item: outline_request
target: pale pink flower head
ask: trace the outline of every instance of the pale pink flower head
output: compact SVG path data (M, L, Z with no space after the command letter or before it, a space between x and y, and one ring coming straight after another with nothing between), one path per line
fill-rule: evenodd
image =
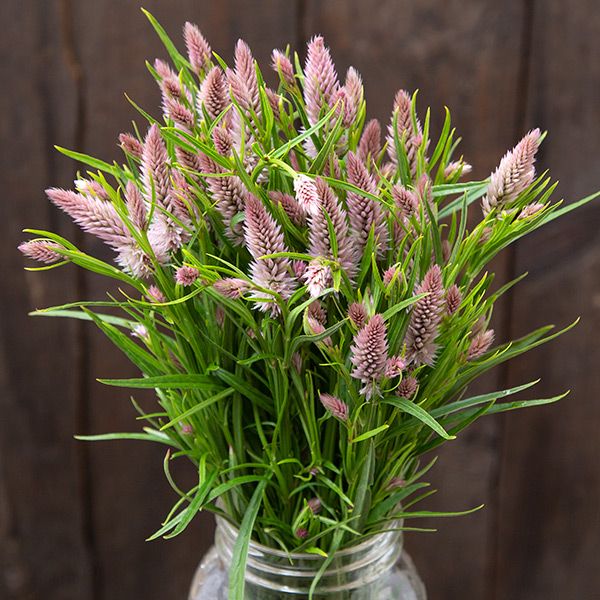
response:
M32 240L23 242L18 246L18 250L27 257L36 261L48 264L52 264L66 259L55 250L61 249L63 248L59 244L48 240L38 239L40 240Z
M119 135L119 140L121 147L125 153L130 155L135 158L140 159L142 155L143 147L142 143L135 137L131 133L124 132Z
M150 285L147 291L147 296L151 302L162 303L166 302L166 297L159 288L155 285Z
M467 360L473 360L480 357L488 351L494 340L495 334L493 328L476 333L473 337L468 350L467 355Z
M544 204L538 202L534 202L525 206L518 215L518 219L525 219L530 217L536 214L544 208Z
M298 204L304 212L313 215L320 213L320 200L314 180L307 176L303 175L300 175L294 179L294 188Z
M184 39L190 63L195 73L198 74L205 70L210 61L211 55L211 50L210 46L196 25L186 21L183 30Z
M384 272L382 280L383 280L383 284L387 287L388 285L389 287L392 282L397 281L400 273L400 267L396 266L391 266Z
M344 422L348 420L349 412L347 404L345 403L337 397L327 393L320 393L319 398L324 408L332 414L336 418Z
M400 397L404 398L409 399L413 397L418 387L418 382L416 378L412 375L408 375L403 377L401 381L396 390L396 394Z
M313 125L318 122L321 115L321 111L330 107L333 98L339 88L338 76L329 51L325 44L322 36L314 36L308 44L307 57L304 72L304 96L307 114L310 124Z
M407 365L407 363L402 357L398 356L392 356L386 361L385 368L385 378L393 378L399 376L403 372Z
M181 431L182 435L189 436L193 435L194 433L194 429L192 425L188 423L183 423L181 426Z
M377 159L382 148L381 139L381 123L376 119L371 119L365 126L360 139L357 151L359 158L366 164L370 164Z
M277 49L274 49L271 56L272 60L272 69L277 72L283 80L288 86L295 86L294 68L289 58L281 51Z
M199 278L200 274L198 269L194 267L188 266L183 266L178 268L176 272L175 279L176 283L185 287L193 285L195 281Z
M298 200L289 194L278 191L271 191L269 194L270 199L276 204L280 205L292 223L297 226L303 226L306 222L306 213L304 209L298 201Z
M245 280L237 278L226 278L215 281L213 285L213 289L226 298L235 299L241 298L250 288L250 284Z
M445 300L446 302L446 311L448 315L454 314L458 309L462 300L462 295L457 285L453 284L446 292Z
M464 176L468 174L472 171L472 166L468 163L461 161L455 161L448 163L444 171L444 177L446 180L451 179L458 175L460 176Z
M361 329L366 324L368 315L365 307L363 303L354 302L349 306L348 311L348 315L351 321L357 329Z
M318 297L327 289L331 287L332 283L332 275L330 267L320 261L315 259L309 263L303 275L303 278L307 286L307 289L311 297Z
M411 316L405 340L407 348L407 358L417 364L426 364L431 366L434 362L437 349L435 342L442 316L442 310L444 303L444 293L441 270L438 265L433 265L425 275L422 282L415 290L415 295L427 294L413 305Z
M527 134L514 148L505 154L496 170L491 174L486 196L482 199L482 208L484 216L488 214L495 208L501 209L517 198L533 181L535 177L535 170L534 166L535 158L540 142L541 134L539 129L534 129Z
M230 103L226 78L223 71L220 67L216 66L209 71L201 85L198 100L200 113L203 106L210 119L214 120Z
M313 514L317 514L321 511L322 505L320 499L317 497L313 497L307 501L308 506Z
M375 314L363 328L355 335L351 349L352 354L351 361L354 366L351 374L355 378L360 380L364 383L369 383L380 378L384 375L386 363L388 356L387 328L381 314Z
M155 201L159 204L163 204L168 195L170 186L170 170L168 164L168 156L166 146L159 129L158 125L154 123L150 127L145 138L143 148L141 169L146 201L150 203Z

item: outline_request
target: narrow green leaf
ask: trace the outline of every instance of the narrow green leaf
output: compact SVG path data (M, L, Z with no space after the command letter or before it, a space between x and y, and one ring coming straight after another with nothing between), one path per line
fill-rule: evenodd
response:
M439 435L446 440L455 439L455 436L449 435L439 423L426 411L420 406L411 401L404 398L389 397L382 400L382 402L392 405L404 412L413 416L429 427Z

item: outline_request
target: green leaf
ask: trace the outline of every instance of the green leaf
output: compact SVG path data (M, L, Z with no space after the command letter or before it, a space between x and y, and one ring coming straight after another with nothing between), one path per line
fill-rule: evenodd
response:
M218 389L222 387L215 381L213 377L197 374L171 374L150 377L122 379L98 379L100 383L111 386L131 388L170 389Z
M389 428L389 424L386 423L376 428L366 432L354 438L349 440L349 443L355 443L363 441L368 439L384 431Z
M245 596L245 572L249 546L255 521L262 502L264 493L268 480L264 478L257 486L244 513L244 515L233 550L229 575L229 600L244 600Z
M426 411L420 406L411 401L404 398L399 398L391 397L389 398L384 398L381 402L391 405L416 418L429 427L439 435L446 440L455 439L455 436L449 435L439 423Z
M55 146L55 149L66 156L94 168L108 173L118 180L121 180L124 174L122 170L118 166L107 163L106 162L86 154L67 149L60 146Z

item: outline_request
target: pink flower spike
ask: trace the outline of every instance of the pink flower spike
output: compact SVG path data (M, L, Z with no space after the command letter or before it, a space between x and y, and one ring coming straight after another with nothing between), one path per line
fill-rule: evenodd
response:
M488 351L494 340L495 334L493 329L489 329L478 333L473 337L467 353L467 360L473 360L480 357Z
M36 261L48 264L52 264L62 260L68 260L55 250L63 248L58 244L49 240L38 240L32 240L23 242L18 246L18 250L27 257Z
M143 147L141 142L135 137L129 133L121 133L119 136L119 141L122 148L124 152L130 155L135 158L141 158L142 154Z
M406 361L400 356L393 356L386 361L385 370L385 376L388 378L393 378L399 376L406 367L407 365Z
M220 67L214 66L208 73L201 86L198 98L198 108L201 115L203 106L211 120L214 120L230 103L225 75Z
M155 285L151 285L147 291L147 296L151 302L162 303L166 302L167 300L165 296L159 288Z
M213 285L213 289L226 298L235 299L240 298L249 290L250 286L248 282L242 279L236 278L225 278L216 281Z
M458 309L462 300L462 295L457 285L453 284L447 291L445 297L447 314L450 315L454 314Z
M200 275L199 271L195 268L190 266L183 266L178 268L176 272L175 279L176 283L185 287L190 286L198 279Z
M294 179L294 188L296 195L296 199L300 208L308 214L315 215L320 212L320 200L314 180L307 176L303 175L300 175Z
M371 119L366 125L361 136L357 152L358 157L366 164L370 164L376 160L382 148L381 141L381 125L377 119Z
M387 331L385 323L381 314L375 314L366 325L355 335L351 349L352 354L351 361L354 366L352 373L353 377L360 380L364 383L368 383L380 378L384 375L387 358L388 345L387 338Z
M396 391L396 395L404 398L409 399L413 397L417 389L418 385L417 379L414 376L410 375L409 376L403 377Z
M294 68L289 58L281 51L277 49L274 49L271 56L272 60L272 67L274 71L278 73L285 83L289 86L295 86Z
M348 315L350 319L357 329L362 329L367 321L367 312L365 306L361 303L354 302L349 306L348 311Z
M327 393L320 393L319 398L323 406L327 410L336 418L344 422L348 420L348 414L349 412L347 404L335 396Z
M306 284L310 296L314 298L319 296L332 285L332 275L330 267L317 260L312 260L304 271L303 278Z
M190 63L195 73L200 74L209 63L211 55L211 50L210 46L196 25L186 21L183 31L184 39Z

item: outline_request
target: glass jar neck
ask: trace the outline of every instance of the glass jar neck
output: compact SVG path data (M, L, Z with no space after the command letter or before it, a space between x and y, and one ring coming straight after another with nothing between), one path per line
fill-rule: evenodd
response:
M390 531L372 536L364 542L338 551L333 560L319 581L314 598L325 598L329 600L356 597L352 592L361 589L360 598L377 599L377 586L393 568L402 553L402 534L398 531ZM251 542L246 569L246 597L250 600L264 600L307 597L312 583L324 560L321 556L304 553L288 553ZM217 517L217 529L215 535L215 546L221 559L228 568L231 564L232 553L238 532L231 524Z

